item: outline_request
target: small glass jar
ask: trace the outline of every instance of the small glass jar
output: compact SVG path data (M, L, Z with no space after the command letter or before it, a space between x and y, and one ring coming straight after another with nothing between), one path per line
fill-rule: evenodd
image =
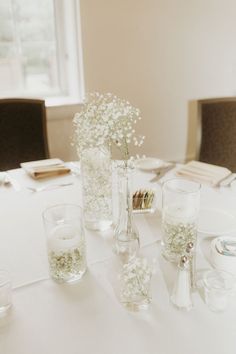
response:
M224 271L218 270L210 270L205 273L203 278L205 294L205 301L208 306L210 310L218 312L223 311L227 308L230 296L231 296L233 291L235 287L235 277L231 274Z
M121 274L120 275L120 300L123 306L132 311L136 311L143 310L148 308L151 301L151 282L153 270L152 269L145 258L137 257L131 260L127 263L123 265Z

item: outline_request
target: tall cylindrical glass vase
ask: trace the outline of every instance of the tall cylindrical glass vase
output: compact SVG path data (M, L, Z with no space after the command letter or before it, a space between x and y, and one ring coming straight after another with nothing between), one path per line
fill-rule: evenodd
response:
M200 201L200 184L190 181L178 178L177 178L166 181L163 186L162 201L162 228L163 232L162 243L162 252L164 257L168 260L174 262L179 262L179 257L184 254L189 243L191 242L195 245L197 237L197 225Z
M96 146L84 146L79 152L81 165L82 183L82 192L84 215L84 221L85 225L88 229L101 231L109 228L112 224L113 219L112 210L112 165L110 148L108 144Z

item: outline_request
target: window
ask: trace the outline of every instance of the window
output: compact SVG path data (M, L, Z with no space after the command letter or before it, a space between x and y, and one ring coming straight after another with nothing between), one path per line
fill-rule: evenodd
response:
M79 102L83 96L83 79L80 30L79 21L79 5L77 0L5 0L0 2L0 97L26 96L30 97L34 96L47 98L49 103L57 102L58 97L61 103L68 102Z

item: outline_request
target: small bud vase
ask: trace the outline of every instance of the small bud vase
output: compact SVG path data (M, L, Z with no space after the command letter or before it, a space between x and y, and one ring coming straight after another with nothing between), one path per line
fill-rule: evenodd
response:
M82 185L82 192L84 215L84 219L85 227L92 230L102 231L108 229L112 224L113 219L112 212L112 171L111 152L108 143L103 145L95 146L84 146L79 152L81 165Z
M123 263L126 263L136 256L139 250L140 245L139 242L139 234L134 222L133 218L132 207L132 184L133 172L134 168L132 166L128 166L128 162L124 160L124 165L118 167L118 173L119 195L119 215L117 224L115 229L114 240L115 243L114 248L115 253L118 255Z

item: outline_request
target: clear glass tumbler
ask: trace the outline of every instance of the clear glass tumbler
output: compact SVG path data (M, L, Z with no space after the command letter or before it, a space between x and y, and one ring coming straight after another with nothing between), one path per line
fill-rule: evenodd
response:
M165 258L166 259L171 262L179 262L179 257L185 253L187 245L190 242L196 243L197 233L197 225L200 201L200 184L190 181L178 178L165 181L162 192L162 230L163 234L162 241L162 253Z
M205 295L205 301L208 306L210 310L218 312L225 311L228 305L229 299L235 289L235 277L231 274L224 271L218 270L208 270L204 275L203 281L204 285Z
M43 218L45 229L47 235L48 257L51 277L58 282L73 282L81 279L86 271L86 250L84 230L82 218L82 210L78 205L65 204L53 206L45 210L43 214Z
M3 270L0 270L0 314L2 314L6 312L11 306L11 282L10 277L7 271Z

